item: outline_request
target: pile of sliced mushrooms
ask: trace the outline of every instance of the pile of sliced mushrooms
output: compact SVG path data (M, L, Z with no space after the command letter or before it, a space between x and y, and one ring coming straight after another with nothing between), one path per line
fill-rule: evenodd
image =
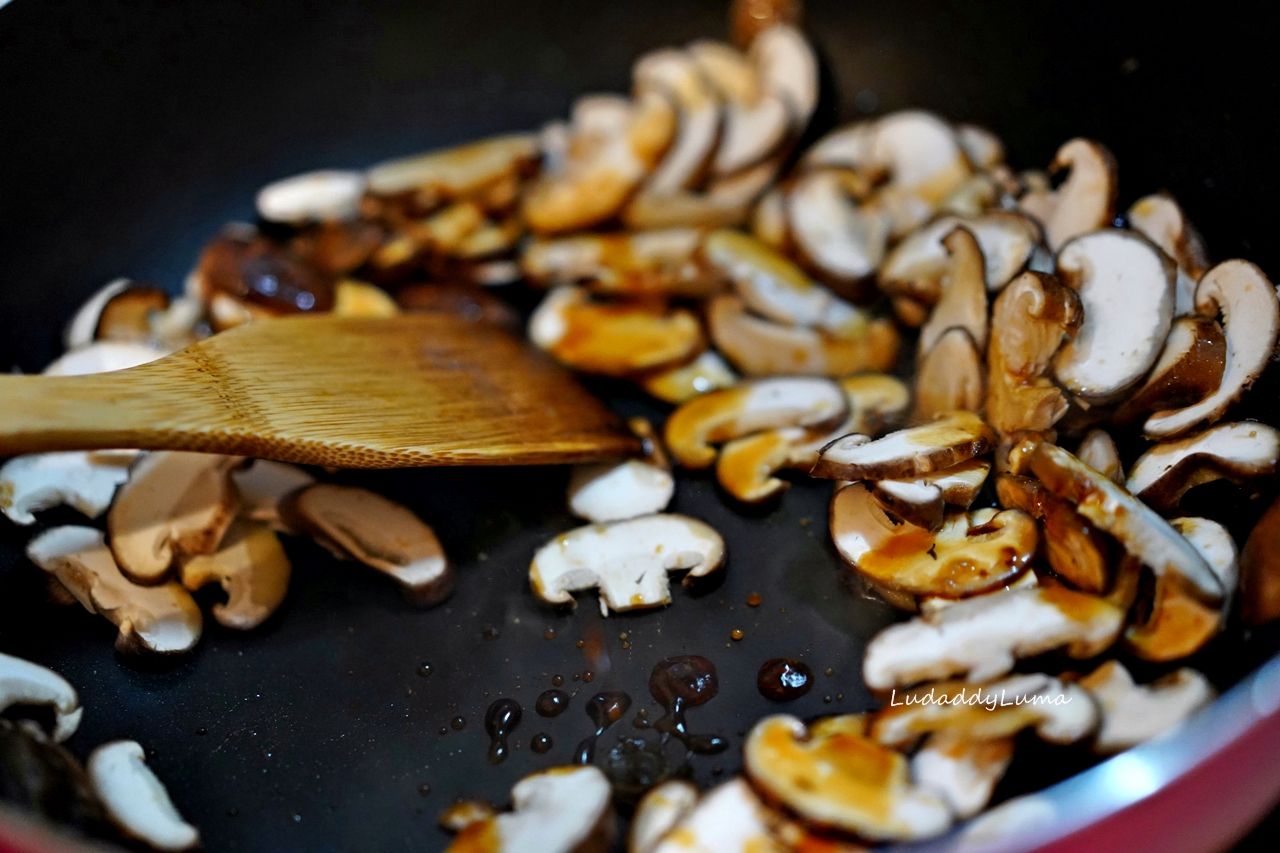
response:
M887 702L880 710L805 721L783 714L759 720L744 741L742 775L702 794L686 781L664 782L640 800L627 841L630 852L834 849L935 836L982 812L1012 759L1018 732L1111 755L1166 731L1215 698L1207 677L1179 663L1208 644L1237 606L1247 625L1280 619L1280 502L1240 549L1220 519L1180 515L1185 492L1218 479L1252 490L1276 476L1280 432L1230 415L1274 355L1280 318L1276 287L1245 260L1215 263L1174 198L1155 193L1118 212L1118 164L1098 141L1070 139L1044 171L1014 171L993 132L912 110L834 129L800 152L819 100L819 61L798 25L798 3L737 2L733 11L736 46L707 40L646 54L634 64L631 95L585 95L565 122L351 171L315 171L270 184L257 195L258 225L230 224L205 249L180 296L122 279L95 293L66 328L66 353L46 373L83 374L136 366L231 326L309 311L373 318L409 311L451 312L462 322L520 323L492 288L525 285L546 292L527 324L528 339L577 373L628 381L673 409L660 428L634 420L646 456L574 469L567 494L569 511L589 522L538 549L528 571L532 593L557 607L594 588L602 614L670 605L669 572L696 578L724 569L727 544L704 520L666 513L678 472L710 469L731 503L781 501L793 474L836 481L829 512L833 547L865 590L908 614L867 645L862 677ZM223 627L253 630L285 599L291 570L279 536L310 536L337 555L381 571L423 605L450 594L454 574L430 526L400 504L289 464L192 453L118 450L19 456L0 468L0 506L14 524L34 525L35 513L64 503L102 524L43 529L27 549L58 595L114 622L122 655L184 654L199 642L204 617L190 592L217 582L227 595L210 613ZM451 809L454 849L565 852L604 849L615 832L609 782L592 766L549 768L511 790L512 810ZM131 741L100 746L88 759L84 797L124 833L166 851L197 843ZM0 734L57 751L82 714L73 688L51 671L0 654L0 706L52 705L55 727L0 720ZM1090 663L1088 674L1018 664L1048 652ZM1141 685L1114 653L1165 667L1163 676ZM965 697L987 694L1023 700L977 710ZM1123 458L1114 436L1146 444L1137 458Z

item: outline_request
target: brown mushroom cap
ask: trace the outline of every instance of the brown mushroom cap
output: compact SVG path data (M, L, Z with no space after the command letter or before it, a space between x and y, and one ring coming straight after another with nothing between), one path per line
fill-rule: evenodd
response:
M66 526L48 529L28 543L27 554L33 563L51 574L91 613L101 614L120 629L115 646L123 654L149 653L174 654L186 652L196 645L202 633L202 613L189 593L179 583L171 581L155 586L138 586L121 573L100 531L85 527Z
M177 451L156 451L142 456L134 465L128 481L121 486L107 516L107 528L111 550L121 571L135 583L154 584L163 582L180 556L214 553L236 513L240 500L230 473L244 461L239 457Z
M550 291L529 321L529 338L537 345L571 368L588 373L610 376L626 376L686 361L703 349L704 343L699 322L693 314L683 309L668 310L660 304L645 302L606 304L592 302L584 289L564 285Z
M171 300L166 293L156 288L138 284L127 279L116 279L103 287L81 306L65 330L64 343L69 350L84 347L96 340L147 343L152 337L151 316L167 309Z
M1153 414L1144 424L1144 435L1153 440L1173 439L1220 419L1264 370L1273 353L1280 324L1280 305L1275 288L1259 268L1245 261L1230 260L1219 264L1205 274L1197 287L1195 301L1197 313L1214 318L1221 313L1226 339L1226 364L1220 383L1215 391L1191 406Z
M1226 365L1227 350L1224 332L1215 319L1197 315L1175 317L1160 355L1144 383L1125 400L1113 418L1116 423L1126 424L1155 411L1164 411L1193 404L1213 394L1220 385Z
M292 493L281 503L280 512L286 522L297 529L304 530L340 558L357 560L388 575L405 589L418 604L434 604L446 598L453 591L454 575L443 549L431 528L404 506L362 488L320 483Z
M1055 191L1036 189L1026 194L1019 203L1022 210L1038 219L1044 227L1049 248L1056 252L1073 238L1108 226L1113 221L1118 190L1117 168L1115 158L1104 146L1091 140L1076 138L1067 142L1059 149L1051 166L1054 171L1069 167L1070 172L1065 182Z
M1083 314L1079 298L1074 291L1059 284L1052 276L1028 271L1013 281L995 300L990 325L992 332L988 350L988 363L986 416L993 427L1004 436L1020 430L1048 430L1066 414L1069 405L1066 394L1045 376L1061 344L1075 334Z
M995 436L979 416L966 412L956 412L931 423L895 432L873 441L862 435L847 436L831 443L821 451L820 457L811 474L819 478L853 480L878 480L912 477L950 468L989 451L995 445Z
M864 734L861 716L830 718L808 727L800 720L788 715L775 715L756 722L743 747L744 770L755 785L812 824L851 833L872 840L913 840L942 834L951 824L951 815L944 803L931 793L918 790L911 784L907 758L874 742Z
M1203 432L1180 440L1157 444L1149 449L1133 464L1126 486L1129 491L1157 510L1166 511L1177 506L1185 492L1198 485L1222 479L1243 485L1273 476L1280 461L1280 431L1255 421L1217 425Z
M920 595L961 598L1005 586L1026 569L1038 545L1038 532L1033 518L1018 510L981 509L973 512L957 511L947 513L938 532L888 517L865 484L855 483L838 492L831 503L830 530L838 552L856 571L880 587Z
M1045 535L1043 539L1047 559L1051 568L1072 586L1087 593L1102 594L1110 587L1110 548L1103 534L1082 517L1069 502L1054 495L1035 479L1001 472L995 480L996 495L1001 507L1023 510L1042 522Z
M226 603L215 603L212 608L213 617L223 626L240 630L249 630L258 626L273 614L286 597L291 571L291 564L270 524L240 519L231 525L217 550L211 554L194 556L184 561L181 568L181 582L188 590L195 591L209 583L218 582L228 595Z

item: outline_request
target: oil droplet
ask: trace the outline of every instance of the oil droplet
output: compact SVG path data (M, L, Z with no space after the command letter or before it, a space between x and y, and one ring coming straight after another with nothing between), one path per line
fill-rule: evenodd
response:
M560 686L564 684L564 679L561 675L557 674L552 676L551 683L555 686Z
M585 683L589 683L593 681L595 676L593 672L589 670L587 670L582 673L582 681Z
M423 796L427 796L433 791L430 785L426 783L422 783L418 788L419 795Z
M482 635L485 640L495 640L500 636L500 632L496 627L488 626L483 629Z
M575 642L575 646L580 649L585 647L585 641L580 639Z
M433 671L432 664L425 662L419 665L417 669L417 674L421 677L427 677L431 675Z
M451 728L456 731L460 731L464 729L466 725L466 721L464 717L460 715L453 717L450 723Z
M730 635L732 640L737 641L741 641L744 637L744 632L740 629L733 629Z
M823 702L828 704L832 702L832 697L829 695L825 695L823 698Z
M763 601L763 597L757 592L753 592L747 596L746 601L747 605L751 607L759 607Z
M554 629L547 629L544 633L544 639L548 640L552 640L556 637L556 633Z
M597 726L597 737L610 726L620 720L632 703L631 697L626 693L618 691L597 693L588 702L585 709L587 714Z
M489 763L498 764L505 760L509 751L507 741L509 736L518 725L522 717L522 708L515 700L508 698L500 698L492 703L485 713L485 728L491 740L488 756Z
M622 641L620 645L622 649L629 649L632 645L628 642L626 641Z
M571 680L575 682L579 681L581 677L578 673L574 673L571 677Z
M619 635L619 639L622 640L627 640L628 638L628 633L626 632L621 632Z
M448 734L449 729L445 726L441 726L438 731L439 736L444 736Z
M567 709L571 698L568 694L563 691L555 689L549 689L540 694L535 702L535 711L542 717L553 717L557 716Z
M834 675L834 669L830 667L824 668L824 675L829 677Z
M596 742L596 738L594 735L586 738L576 746L572 763L583 765L590 764L594 757Z
M844 697L842 693L837 693L835 697L837 701L843 701Z
M204 727L200 727L196 729L195 734L198 736L203 736L207 734L207 729Z
M553 745L553 741L551 737L544 733L538 733L533 736L530 743L530 748L534 753L541 754L545 753L551 749Z
M766 661L760 668L757 679L757 688L765 698L775 701L790 701L806 694L812 688L813 674L810 668L802 662L792 659L779 658Z

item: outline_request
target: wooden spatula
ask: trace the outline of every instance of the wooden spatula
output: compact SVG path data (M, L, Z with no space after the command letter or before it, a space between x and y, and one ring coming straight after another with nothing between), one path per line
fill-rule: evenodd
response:
M624 456L639 452L638 442L600 402L557 365L516 337L485 323L468 323L454 316L427 314L376 320L304 317L254 323L227 331L153 363L113 373L70 377L0 376L0 456L43 451L118 448L173 449L223 453L348 468L561 463Z

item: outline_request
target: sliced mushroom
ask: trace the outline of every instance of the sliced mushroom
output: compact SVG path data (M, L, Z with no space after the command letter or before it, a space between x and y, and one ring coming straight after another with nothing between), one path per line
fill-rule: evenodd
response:
M472 196L512 175L526 171L540 156L539 140L535 134L510 134L490 138L450 148L381 163L370 169L367 174L369 192L386 197L411 191L424 198L423 207L429 207L438 202Z
M1077 683L1088 690L1099 707L1101 722L1092 747L1095 751L1105 754L1116 753L1145 742L1173 727L1213 701L1217 693L1202 673L1185 666L1146 685L1137 685L1123 663L1114 660L1106 662Z
M234 470L231 476L241 498L239 513L241 517L256 521L267 522L283 532L289 532L280 517L279 504L289 494L314 483L316 478L297 466L270 460L253 460L248 467Z
M195 646L201 635L202 619L200 610L188 592L175 581L148 587L135 585L121 573L100 531L85 527L65 526L46 530L27 545L27 555L32 562L54 576L89 612L101 614L120 629L115 648L123 654L147 652L170 654L186 652Z
M359 216L361 199L366 189L366 176L360 172L336 170L318 170L275 181L260 189L255 200L259 217L268 221L295 225L332 220L353 220Z
M350 279L346 279L336 283L334 290L334 303L331 311L336 317L381 318L395 316L401 312L396 300L385 291L369 283Z
M976 169L990 170L1005 162L1005 150L1002 141L991 131L981 126L970 124L960 124L955 127L956 138L969 161Z
M54 724L50 734L55 742L62 742L74 733L80 722L83 712L77 693L70 683L55 672L37 664L0 652L0 715L15 705L32 706L50 706L54 714Z
M869 642L863 664L864 681L874 690L888 690L930 680L964 674L970 682L987 681L1011 671L1016 660L1064 647L1070 656L1085 659L1100 653L1114 642L1124 624L1124 610L1099 597L1051 584L1035 588L1001 591L965 599L927 615L886 628Z
M573 138L563 172L543 175L524 198L523 214L533 230L543 233L565 232L584 228L613 217L659 161L676 133L676 113L665 95L649 92L638 97L634 105L625 109L620 122L611 115L597 125L593 120L575 114Z
M593 524L559 535L537 551L529 568L530 585L537 596L550 604L573 604L573 592L598 587L602 612L661 606L671 602L667 576L668 571L689 570L684 583L709 574L722 566L725 554L724 540L713 528L701 521L681 515L657 514L604 524Z
M994 177L985 173L976 173L971 175L956 187L939 205L939 212L969 217L977 217L997 206L1001 197L1002 186Z
M935 533L941 529L944 521L944 511L947 504L966 508L972 503L985 480L991 466L987 461L971 460L952 468L923 475L915 478L877 481L870 484L871 496L891 516Z
M871 162L888 172L891 184L935 206L954 190L971 172L971 167L961 148L956 134L951 126L934 114L916 110L906 110L887 115L876 122L870 145Z
M839 378L838 382L847 397L851 411L847 431L875 437L890 426L897 424L906 414L910 401L910 391L906 383L894 376L878 372L866 372ZM812 461L816 462L816 453Z
M790 715L774 715L758 721L748 735L743 749L744 771L760 789L811 824L854 834L873 841L925 839L942 833L951 825L950 810L934 793L912 786L907 758L866 737L862 715L822 719L810 726Z
M954 411L980 412L985 402L985 368L980 349L966 328L954 327L945 331L919 360L915 380L915 402L914 419L924 421L932 420Z
M1067 142L1059 149L1051 166L1051 170L1071 169L1067 179L1057 190L1033 189L1019 200L1020 209L1037 219L1044 226L1048 247L1056 252L1075 237L1109 226L1114 219L1118 184L1116 160L1105 147L1091 140L1076 138Z
M950 256L948 271L944 277L941 295L929 319L920 330L918 353L923 356L928 354L944 333L954 329L962 329L969 334L979 354L985 351L988 332L987 317L988 313L987 296L983 268L983 255L974 234L960 225L943 238L943 244Z
M701 394L735 385L740 379L727 362L714 350L706 350L689 363L675 367L662 369L645 375L638 380L645 391L665 402L679 405Z
M152 337L151 316L169 307L169 296L156 288L137 284L128 279L116 279L103 287L81 306L64 332L64 345L72 350L89 345L96 340L146 343Z
M818 62L812 46L801 32L784 19L778 23L760 31L750 43L749 56L759 72L761 86L764 91L782 100L788 106L794 135L798 136L808 125L817 107L819 92Z
M979 416L964 412L956 412L934 422L892 433L873 441L864 435L850 435L833 442L821 451L820 457L811 474L818 478L852 480L876 480L908 478L947 469L987 452L995 445L995 436Z
M456 853L483 851L487 853L592 853L609 848L614 834L614 820L609 783L603 772L591 765L555 767L526 776L511 788L512 811L474 822L461 831L447 850Z
M696 786L684 779L673 779L658 784L649 790L639 802L632 817L627 846L627 853L652 853L664 837L691 812L698 802L700 794Z
M1230 260L1219 264L1204 275L1196 290L1195 305L1197 313L1214 318L1221 314L1226 340L1226 365L1219 384L1215 391L1192 405L1151 415L1144 425L1144 435L1151 440L1165 440L1178 437L1200 427L1218 421L1261 373L1271 358L1280 324L1280 305L1275 288L1259 268L1245 261Z
M855 282L873 273L881 263L889 236L891 223L884 211L860 208L847 191L847 183L838 169L820 169L803 175L796 180L787 197L787 220L796 248L808 264L826 277L845 282Z
M72 376L94 374L123 370L152 362L166 355L166 351L146 344L118 341L98 341L86 346L66 353L45 367L41 374L48 376Z
M669 471L647 462L633 459L617 463L600 463L577 466L572 470L568 487L568 502L570 511L575 515L596 523L616 521L659 512L666 508L674 493L674 479Z
M225 627L241 630L250 630L261 624L275 612L285 598L291 573L291 564L270 524L241 519L231 525L215 553L188 558L183 562L180 573L181 582L188 590L195 591L210 583L218 582L227 594L227 602L213 604L212 613L216 621Z
M734 286L737 293L747 307L767 318L787 325L814 326L823 324L838 298L826 288L816 284L787 258L753 237L737 231L722 229L710 233L703 242L702 253L710 265L720 271Z
M199 844L199 831L185 821L174 806L165 787L146 764L143 747L135 741L123 740L100 745L90 755L85 766L95 792L102 802L111 821L126 835L160 851L177 851L190 849Z
M1227 347L1222 329L1214 318L1193 315L1175 318L1160 355L1144 383L1125 400L1113 418L1116 423L1126 424L1155 411L1163 411L1193 404L1213 394L1220 385L1226 365Z
M1050 567L1073 587L1092 594L1104 594L1111 585L1110 549L1104 536L1078 513L1070 502L1056 496L1034 479L1001 472L994 481L997 498L1002 507L1024 510L1044 524L1044 548Z
M981 248L986 289L993 293L1002 289L1027 265L1040 237L1040 229L1033 221L1018 213L1009 211L991 211L974 217L945 216L914 232L901 241L886 257L878 272L878 283L883 291L931 304L937 301L942 291L942 281L950 264L950 255L942 240L961 225L972 233Z
M490 820L496 816L498 812L493 805L486 800L480 799L456 800L441 813L437 822L442 829L452 833L459 833L474 823Z
M1133 465L1126 486L1130 492L1157 510L1166 511L1177 506L1185 492L1198 485L1224 478L1241 486L1274 476L1280 457L1280 432L1265 424L1254 422L1217 424L1201 433L1179 440L1157 444L1144 453Z
M917 786L932 791L944 800L955 817L962 820L972 817L982 811L990 801L994 788L1003 776L1013 758L1014 742L1013 738L973 739L944 730L930 735L911 759L912 776Z
M1225 623L1230 605L1230 594L1238 583L1238 556L1234 540L1219 523L1204 518L1177 518L1169 522L1204 559L1227 594L1217 606L1209 605L1187 579L1174 572L1155 575L1153 587L1148 589L1149 600L1139 601L1137 616L1125 631L1125 646L1143 660L1166 662L1187 657L1200 649L1219 633Z
M521 267L527 278L538 284L560 284L585 282L593 292L632 295L665 294L699 297L715 292L722 282L698 262L696 254L702 240L702 232L688 227L625 234L587 234L551 239L535 239L526 248L521 259Z
M1067 390L1094 403L1113 400L1143 378L1155 362L1169 332L1173 316L1174 292L1174 269L1171 262L1146 239L1131 233L1115 230L1096 231L1071 240L1058 252L1057 267L1059 276L1078 294L1085 313L1078 333L1061 347L1054 360L1055 376Z
M953 681L921 686L891 697L889 706L881 709L873 716L869 735L880 743L896 747L907 747L924 735L939 732L966 738L982 740L1010 737L1027 728L1034 728L1038 736L1048 742L1062 744L1073 743L1091 734L1099 723L1097 711L1087 692L1078 686L1041 673L1014 676L991 683L975 685L969 681Z
M848 311L845 322L836 330L793 327L767 321L749 314L741 300L734 296L724 295L713 299L709 306L707 319L711 337L719 350L739 369L748 375L763 376L787 375L838 376L864 371L882 371L890 369L896 362L900 339L892 320L872 317L844 302L837 303Z
M1075 503L1077 511L1100 529L1114 536L1129 554L1139 559L1159 577L1168 574L1179 574L1209 605L1221 601L1226 591L1216 573L1191 544L1151 509L1124 489L1062 449L1047 442L1040 442L1026 456L1027 467L1055 494Z
M744 779L736 778L710 790L675 825L669 832L649 848L650 853L783 853L785 848L772 836L772 825L777 820Z
M641 57L633 66L633 77L637 94L653 93L666 96L679 107L679 121L676 136L660 162L656 165L646 181L642 192L660 196L690 188L704 176L715 153L720 136L721 116L720 101L714 88L689 52L676 49L662 49Z
M1125 481L1122 465L1116 445L1109 433L1101 429L1093 429L1088 432L1082 440L1076 452L1077 458L1119 485L1123 485Z
M758 202L752 215L750 231L761 242L778 252L789 253L791 246L791 236L787 219L786 196L781 188L776 187L766 193Z
M776 95L762 91L757 70L748 57L728 45L705 41L692 44L687 50L702 73L711 82L724 104L722 132L711 165L712 175L729 175L758 162L771 154L785 142L790 124L790 113L787 103Z
M317 541L341 559L354 559L387 575L401 585L417 604L434 604L449 596L454 588L454 574L442 547L433 530L406 507L367 490L356 487L319 483L290 494L279 506L282 518L292 527L309 532Z
M1240 558L1240 580L1241 614L1247 625L1261 625L1280 618L1280 500L1276 500L1263 514L1248 537Z
M13 457L0 468L0 508L11 521L24 526L34 524L36 520L34 513L65 504L74 508L89 518L97 518L109 507L118 486L128 479L132 453L117 457L88 452L57 452Z
M932 472L907 480L881 480L872 485L873 490L878 490L885 485L896 483L909 483L927 486L937 489L946 504L966 508L972 504L987 478L991 465L985 460L972 459L950 468Z
M549 292L530 319L528 330L530 340L569 367L583 372L609 376L625 376L686 361L703 349L704 343L699 322L693 314L683 309L667 310L662 304L647 302L608 304L593 302L584 289L562 285Z
M1033 518L1019 510L980 509L972 512L958 510L946 514L937 531L889 516L865 484L855 483L839 491L831 503L830 532L838 552L851 567L878 587L909 594L961 598L1005 586L1027 568L1038 544L1038 531ZM900 492L916 490L942 492L934 485L898 484Z
M1074 291L1059 284L1052 276L1028 271L1013 281L995 300L990 325L992 331L988 352L986 416L993 427L1004 436L1022 430L1046 431L1066 414L1069 406L1067 396L1045 375L1061 344L1075 334L1083 315L1080 299Z
M238 457L177 451L157 451L143 456L134 465L127 482L122 485L106 519L111 550L122 572L136 583L153 584L162 582L179 556L213 553L234 517L239 504L239 497L229 474L243 461Z
M1174 198L1166 193L1159 193L1141 198L1128 209L1127 218L1131 227L1140 232L1164 251L1193 282L1198 281L1210 267L1207 252L1200 234L1188 220Z
M806 377L786 377L748 381L733 387L704 394L685 403L668 418L664 430L665 441L672 454L681 465L690 469L708 468L714 461L717 453L710 445L753 433L780 427L801 426L817 430L833 427L842 422L848 412L848 401L840 386L830 380Z

